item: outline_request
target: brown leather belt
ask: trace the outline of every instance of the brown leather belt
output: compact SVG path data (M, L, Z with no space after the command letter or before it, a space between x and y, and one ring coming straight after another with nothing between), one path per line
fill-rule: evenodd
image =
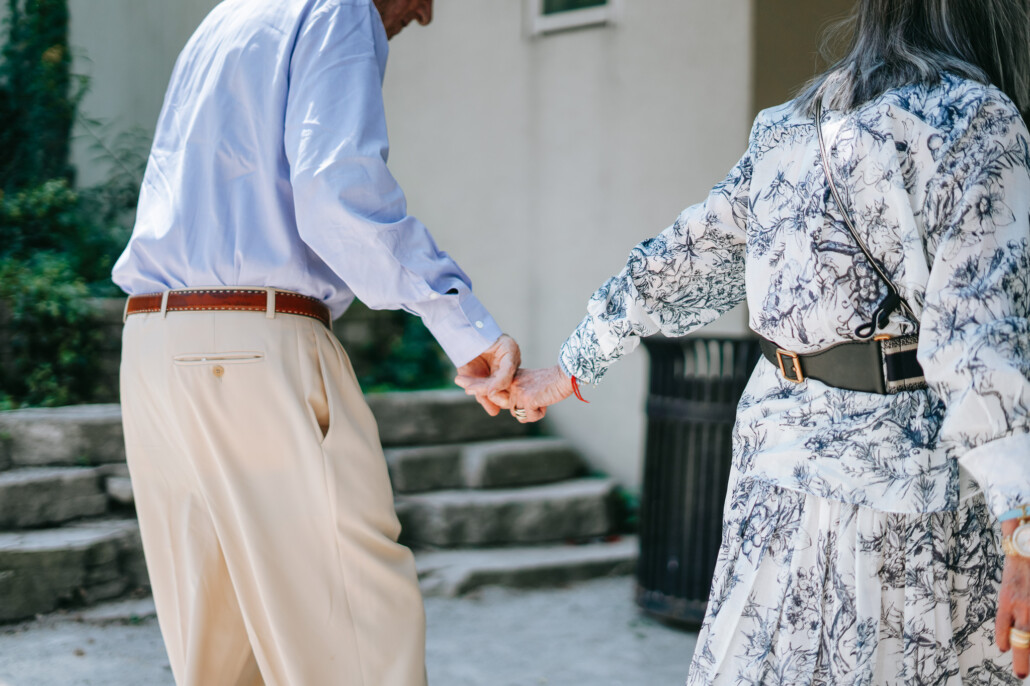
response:
M131 296L126 303L125 317L133 314L192 311L249 311L306 316L321 321L326 327L331 327L330 309L321 301L312 297L289 291L259 288L213 288L207 289L176 290L160 293Z

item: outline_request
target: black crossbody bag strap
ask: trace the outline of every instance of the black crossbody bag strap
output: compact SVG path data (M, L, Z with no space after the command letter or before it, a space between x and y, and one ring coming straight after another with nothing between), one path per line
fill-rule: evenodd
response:
M847 228L870 265L883 283L888 287L888 293L874 313L871 321L856 328L855 335L861 339L867 339L873 336L878 328L883 328L887 325L890 314L900 307L904 313L918 326L918 318L905 299L901 296L898 288L874 258L859 234L835 182L830 165L822 127L822 102L816 101L815 121L822 165L832 194Z

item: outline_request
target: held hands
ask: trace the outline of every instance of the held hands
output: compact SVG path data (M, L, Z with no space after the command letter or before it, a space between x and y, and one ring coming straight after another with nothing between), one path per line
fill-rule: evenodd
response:
M492 385L480 374L466 374L463 367L454 381L470 395L475 395L480 404L493 416L497 415L500 409L508 409L516 419L522 423L540 421L546 414L546 408L570 396L573 392L571 381L557 365L550 368L532 370L520 369L509 386L503 387L498 384Z
M1011 637L1012 628L1018 631L1030 631L1030 558L1011 555L1006 555L996 617L996 643L1003 652L1013 649L1013 670L1017 677L1025 679L1030 671L1030 648L1017 646ZM1016 527L1019 522L1010 520L1002 523L1003 532L1009 536Z
M513 378L521 363L521 354L518 344L506 334L499 337L495 343L478 357L459 368L455 383L465 389L467 394L476 396L477 400L489 415L497 417L502 407L491 400L491 396L504 397L512 382Z

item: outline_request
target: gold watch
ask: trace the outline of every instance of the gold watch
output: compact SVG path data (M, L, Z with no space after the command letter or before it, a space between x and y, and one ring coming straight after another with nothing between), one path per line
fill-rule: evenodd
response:
M1005 555L1025 558L1030 559L1030 519L1021 519L1019 525L1011 535L1004 536L1002 540L1002 547Z

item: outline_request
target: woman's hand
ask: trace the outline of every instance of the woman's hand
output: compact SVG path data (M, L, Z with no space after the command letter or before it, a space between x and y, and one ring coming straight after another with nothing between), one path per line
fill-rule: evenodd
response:
M1004 653L1011 648L1010 633L1011 629L1030 632L1030 559L1010 555L1005 558L1002 583L999 594L999 601L996 619L996 643ZM1013 670L1017 677L1025 679L1030 672L1030 648L1013 648ZM1004 535L1011 535L1018 525L1017 520L1011 520L1001 523Z
M516 419L522 423L540 421L546 414L546 408L569 397L573 392L570 378L557 365L550 368L532 370L520 369L507 393L507 398L498 398L493 401L506 400L508 408ZM524 415L517 410L525 410Z

